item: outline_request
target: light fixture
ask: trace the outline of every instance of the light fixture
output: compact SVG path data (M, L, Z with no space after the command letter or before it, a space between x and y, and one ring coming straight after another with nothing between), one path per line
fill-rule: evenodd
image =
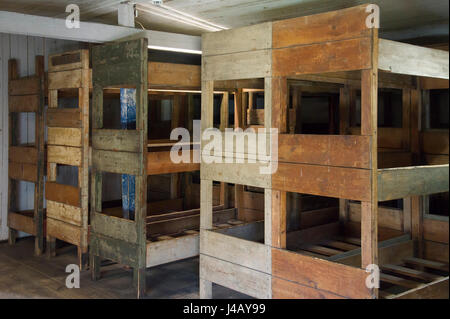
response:
M202 51L198 50L194 50L178 48L167 47L152 45L148 45L148 49L158 50L165 51L175 52L192 54L196 54L201 55L202 53Z

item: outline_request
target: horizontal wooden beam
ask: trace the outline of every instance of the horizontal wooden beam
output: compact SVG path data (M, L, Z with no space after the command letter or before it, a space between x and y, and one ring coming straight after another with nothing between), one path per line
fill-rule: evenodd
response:
M419 196L440 193L449 191L449 165L424 166L386 169L378 170L378 201L385 201L405 198L416 195Z

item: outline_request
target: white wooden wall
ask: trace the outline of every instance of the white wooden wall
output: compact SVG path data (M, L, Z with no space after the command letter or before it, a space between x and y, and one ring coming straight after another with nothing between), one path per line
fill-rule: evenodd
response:
M47 71L48 56L50 54L79 49L81 45L77 42L7 34L0 33L0 157L1 161L0 172L0 240L5 240L8 236L7 222L8 180L8 60L14 58L18 60L18 68L20 76L34 75L35 71L35 55L44 55L45 63L45 68ZM34 137L35 121L34 114L23 114L19 119L19 128L20 126L19 139L19 143L29 143L34 142ZM33 202L34 184L30 183L21 182L19 186L19 200L18 205L20 210L33 209Z

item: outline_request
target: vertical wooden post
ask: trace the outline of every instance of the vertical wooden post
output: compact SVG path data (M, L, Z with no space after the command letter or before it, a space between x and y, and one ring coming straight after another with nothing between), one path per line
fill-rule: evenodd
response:
M409 151L411 147L411 90L409 89L403 89L402 92L402 148L407 151Z
M422 196L412 196L408 199L410 200L411 214L411 230L412 238L414 241L414 245L415 255L420 258L424 257L423 256L423 208L424 204Z
M348 87L340 88L339 112L340 123L339 125L340 135L349 135L350 115L350 93ZM349 202L347 199L339 199L339 212L340 210L339 219L341 224L345 224L348 220L348 216Z
M361 239L362 267L365 268L370 264L378 265L378 225L377 210L378 206L377 183L378 168L377 161L378 152L377 143L377 116L378 78L378 29L372 29L372 69L362 70L361 97L361 134L367 136L371 136L371 146L370 150L371 162L371 202L361 202L362 211L361 214ZM373 288L373 297L378 298L378 290Z
M220 129L223 133L227 127L228 129L229 123L229 94L228 92L224 92L222 98L220 118ZM220 188L220 205L222 205L225 209L229 207L229 194L228 183L222 182L221 181Z
M245 130L246 123L244 122L245 118L243 114L247 112L247 104L245 98L245 94L242 89L238 89L235 94L234 103L234 113L235 121L234 125L235 129L241 128L241 129ZM246 217L242 208L244 188L244 186L242 185L235 184L234 188L235 194L235 206L237 210L237 216L238 220L246 221Z

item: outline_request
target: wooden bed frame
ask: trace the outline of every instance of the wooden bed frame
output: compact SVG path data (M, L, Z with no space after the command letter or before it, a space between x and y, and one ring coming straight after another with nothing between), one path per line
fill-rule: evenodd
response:
M45 158L44 143L44 101L45 97L44 90L44 56L36 56L35 65L35 76L19 78L16 60L9 60L9 77L8 88L9 96L8 100L9 108L9 148L8 213L9 243L14 245L18 230L35 236L35 255L42 255L44 248L45 224L44 218L45 212L43 206L43 190ZM35 143L31 145L22 145L18 144L17 115L22 112L30 112L35 113ZM29 211L17 211L15 181L25 181L34 183L34 209Z
M377 29L366 27L367 5L312 16L267 23L203 35L202 102L202 126L204 130L213 125L212 98L216 81L265 78L265 99L264 122L266 128L278 128L278 157L272 157L271 164L279 167L273 175L259 174L260 163L233 164L201 163L201 188L205 198L201 203L200 297L212 298L212 282L258 298L398 298L417 297L448 298L448 259L432 266L435 258L423 254L425 222L421 202L423 196L449 191L449 164L442 165L410 166L427 164L412 157L410 161L396 163L393 168L380 168L378 164L378 143L384 132L379 134L377 119L377 95L379 87L395 87L405 89L403 97L408 100L410 126L405 124L401 133L411 145L413 155L420 154L419 139L421 129L419 125L421 80L427 78L443 79L448 84L448 52L379 39ZM346 263L336 257L325 259L289 250L294 235L286 230L286 202L287 192L340 198L340 225L346 229L351 223L348 219L349 200L359 202L360 215L359 232L361 246ZM321 82L342 84L340 107L345 111L349 104L342 101L346 99L346 91L352 86L361 90L361 129L357 132L342 131L340 135L313 135L289 134L288 80ZM246 231L217 232L212 228L212 181L226 182L264 188L265 214L264 225L254 223L244 226ZM379 224L379 202L404 199L404 237L386 247L383 239L384 231ZM379 265L382 269L380 290L366 286L368 265ZM299 232L293 242L303 244L310 228ZM448 232L448 221L440 225L439 237ZM406 274L420 279L412 283L401 279ZM331 231L326 228L313 232L319 237ZM246 155L255 151L247 148ZM448 244L440 247L448 251Z

